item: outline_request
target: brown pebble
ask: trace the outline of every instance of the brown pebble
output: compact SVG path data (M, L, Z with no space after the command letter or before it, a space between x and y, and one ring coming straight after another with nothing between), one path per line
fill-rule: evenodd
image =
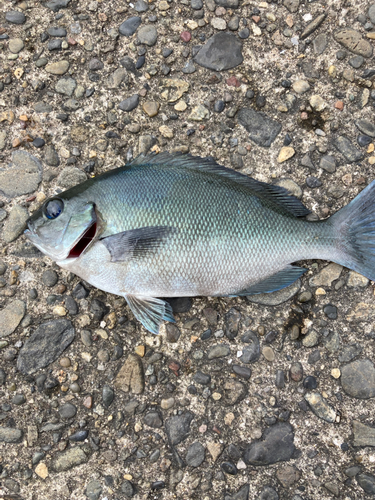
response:
M300 332L300 330L297 324L293 325L290 334L290 338L291 340L295 340L298 339Z
M93 399L92 396L88 396L86 397L85 397L82 404L87 408L89 409L91 408L93 403Z
M339 101L341 100L337 101L336 100L335 107L335 108L341 111L344 109L344 105L343 101Z
M22 142L19 138L15 138L17 139L14 139L12 143L12 147L15 148L19 147L22 143Z
M74 393L78 393L82 390L81 389L78 383L75 382L70 385L70 390Z
M153 117L157 115L160 107L160 105L158 102L152 101L146 101L142 106L144 111L149 117Z
M134 352L140 356L140 357L144 357L145 353L145 347L144 345L140 345L136 347L134 351L136 351Z
M265 327L261 325L261 326L258 327L257 331L260 336L264 336L265 334Z
M270 362L274 361L275 357L275 354L272 348L268 346L264 346L266 347L263 347L262 353L265 359Z
M68 357L64 357L60 359L60 365L65 368L69 367L71 366L71 362L69 358Z
M58 284L55 289L56 293L59 294L64 294L66 290L66 285L62 284Z

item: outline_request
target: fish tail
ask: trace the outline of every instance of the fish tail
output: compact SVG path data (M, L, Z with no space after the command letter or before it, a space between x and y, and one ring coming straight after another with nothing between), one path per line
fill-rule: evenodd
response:
M336 245L337 258L331 258L336 262L357 272L365 276L371 280L375 280L375 181L373 181L353 200L346 206L340 210L329 219L336 234Z

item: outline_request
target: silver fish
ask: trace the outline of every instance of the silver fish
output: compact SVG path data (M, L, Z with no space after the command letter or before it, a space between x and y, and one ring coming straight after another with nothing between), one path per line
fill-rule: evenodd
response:
M127 165L86 181L50 199L29 219L26 234L31 242L60 266L76 274L99 289L123 296L137 319L151 332L158 333L162 320L174 321L170 305L159 297L208 296L242 296L276 291L289 286L307 270L290 263L308 259L331 260L375 280L375 180L349 204L327 220L309 223L304 217L310 213L303 204L283 188L258 181L216 164L212 159L162 153L158 155L140 156Z

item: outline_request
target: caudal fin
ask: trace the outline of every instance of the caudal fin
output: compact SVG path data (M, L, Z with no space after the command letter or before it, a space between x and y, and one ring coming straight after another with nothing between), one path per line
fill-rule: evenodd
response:
M373 181L352 201L333 216L332 215L331 221L338 238L336 248L340 257L334 260L346 267L350 268L372 280L375 280L375 181Z

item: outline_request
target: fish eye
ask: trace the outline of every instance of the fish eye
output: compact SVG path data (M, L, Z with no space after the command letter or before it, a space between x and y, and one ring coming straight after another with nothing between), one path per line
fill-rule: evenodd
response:
M44 212L45 216L49 219L54 219L58 217L62 212L64 208L64 204L62 200L60 199L53 199L48 201L44 207Z

